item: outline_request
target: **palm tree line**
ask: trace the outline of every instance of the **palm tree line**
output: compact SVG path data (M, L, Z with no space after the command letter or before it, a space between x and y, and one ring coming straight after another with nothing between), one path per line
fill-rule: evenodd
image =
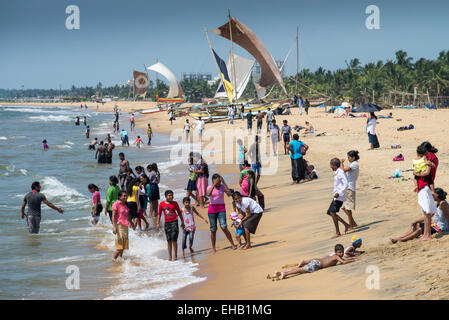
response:
M379 104L399 104L404 103L404 95L397 94L400 92L412 94L416 86L420 94L428 93L433 99L432 103L449 105L449 51L441 51L435 60L421 58L416 61L401 49L395 53L395 60L371 62L363 65L357 57L346 63L346 68L330 71L320 67L313 72L308 69L301 70L298 76L299 85L296 93L296 74L283 79L290 98L295 94L310 98L310 99L328 97L335 103L346 101L356 104L371 102L375 102ZM5 99L36 97L56 98L61 97L66 100L89 100L93 97L105 97L132 98L132 89L129 84L104 87L100 81L95 87L79 87L73 86L69 89L0 89L0 98ZM210 85L207 81L192 79L181 80L180 84L188 101L193 102L201 102L202 98L213 97L220 81ZM145 98L154 100L156 95L162 97L166 95L169 89L166 83L158 80L156 85L152 80ZM251 80L241 99L256 99L255 88ZM273 89L268 98L287 98L278 85L273 88L267 88L267 92ZM409 94L406 101L411 101Z

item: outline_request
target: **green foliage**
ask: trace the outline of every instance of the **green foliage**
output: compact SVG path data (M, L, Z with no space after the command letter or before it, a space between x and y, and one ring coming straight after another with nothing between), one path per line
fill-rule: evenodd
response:
M304 68L299 74L298 78L300 83L296 92L296 75L284 78L285 87L290 98L295 94L311 99L326 96L331 97L335 101L348 101L354 103L364 103L372 100L373 89L376 103L385 103L391 90L406 92L412 93L416 85L420 93L426 93L428 88L430 96L449 96L449 51L442 51L434 61L422 58L413 63L413 58L408 56L405 51L400 50L395 53L395 60L373 62L362 65L357 57L346 62L347 68L333 71L326 70L321 67L314 72ZM56 89L28 89L24 90L8 89L0 89L0 98L7 99L26 97L55 98L62 97L79 100L91 98L95 95L101 97L114 97L123 98L132 97L132 86L125 85L106 87L100 82L94 87L77 87L73 86L69 89L60 90ZM201 102L202 98L212 98L220 81L210 86L206 81L190 79L181 81L181 85L188 102ZM168 87L166 83L158 80L157 86L151 82L146 97L155 100L156 94L164 98L168 92ZM256 97L255 88L251 80L241 98L242 99L251 99ZM279 86L275 86L270 97L286 98L284 94ZM267 93L272 89L268 86Z

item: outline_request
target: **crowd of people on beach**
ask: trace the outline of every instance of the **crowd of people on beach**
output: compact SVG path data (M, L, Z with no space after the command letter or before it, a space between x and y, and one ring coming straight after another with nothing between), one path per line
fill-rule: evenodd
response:
M169 261L178 260L178 249L179 223L182 229L182 258L186 257L185 250L189 248L190 253L194 254L194 241L196 228L195 215L209 225L212 252L216 252L216 241L218 225L234 250L240 248L244 250L251 248L251 235L256 233L265 209L265 197L259 187L262 172L261 137L264 117L266 118L267 138L271 143L274 155L278 157L278 143L283 139L284 154L290 156L292 184L304 183L318 178L318 171L305 159L310 147L300 139L299 130L305 129L304 134L314 134L314 126L307 121L305 128L297 126L293 130L285 119L281 128L277 125L274 112L268 108L266 114L259 111L255 115L249 110L246 115L248 137L253 135L252 124L255 117L257 124L253 142L248 149L241 139L237 140L238 150L239 190L232 190L219 173L212 174L209 185L209 167L201 153L190 152L187 162L188 177L182 203L177 203L173 190L166 190L162 201L159 189L161 175L155 162L144 168L138 165L133 170L124 153L119 153L119 170L117 175L110 176L105 207L101 203L100 189L93 183L88 184L88 189L92 196L92 225L98 224L102 212L109 217L115 237L116 250L113 256L114 261L123 256L123 251L129 249L129 229L151 230L151 226L157 233L160 229L163 216ZM449 205L446 200L447 194L442 188L435 188L435 179L439 161L436 155L437 149L426 141L417 146L417 158L413 163L415 191L418 195L418 203L424 213L421 218L412 221L410 230L398 237L390 238L393 244L421 237L422 240L430 240L432 234L449 231ZM346 159L331 158L330 167L334 174L333 195L327 213L332 219L335 230L334 238L341 236L340 223L344 228L344 233L353 232L359 227L354 218L356 207L356 188L359 175L359 151L350 149ZM340 244L336 245L332 254L323 258L304 260L297 264L284 266L287 270L268 275L268 279L279 280L293 275L313 272L324 268L356 261L360 258L362 239L355 234L347 250ZM50 203L40 191L40 182L33 182L32 191L25 196L22 206L22 218L27 218L30 233L39 233L40 207L42 202L62 214L63 210ZM112 151L115 147L109 134L105 143L95 138L88 147L93 151L98 144L95 155L99 163L112 163ZM378 117L371 112L365 125L371 149L380 148L375 129ZM197 127L200 141L206 124L200 117L194 126L187 118L184 125L185 140L189 142L191 129ZM302 97L294 97L302 115L303 104L308 115L309 101L303 102ZM236 110L234 105L228 112L228 123L234 125ZM120 131L122 146L129 145L129 138L126 130ZM119 111L115 109L114 132L119 132ZM149 146L153 134L152 127L148 124L147 133ZM232 212L225 204L225 197L232 199ZM135 130L134 113L130 119L130 130ZM229 210L230 226L235 229L234 236L229 229L227 219ZM144 143L138 135L136 142L137 147ZM346 214L347 221L339 215L340 209ZM207 208L207 219L200 211ZM28 216L24 211L28 204ZM242 105L242 114L246 105Z

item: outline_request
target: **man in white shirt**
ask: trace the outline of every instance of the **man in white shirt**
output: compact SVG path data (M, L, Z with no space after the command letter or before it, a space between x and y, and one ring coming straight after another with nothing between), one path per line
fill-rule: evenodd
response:
M341 164L340 160L337 158L333 158L330 162L330 166L334 173L334 196L330 206L327 212L327 214L331 216L335 225L336 233L332 238L335 238L341 236L339 229L339 221L345 226L345 233L354 229L347 223L337 214L342 206L346 198L346 192L348 188L348 183L346 175L344 171L340 168Z
M300 96L297 103L298 103L298 106L300 111L300 115L302 115L303 105L303 100L301 96Z
M201 119L201 117L199 117L196 125L198 129L198 132L200 141L202 141L202 134L205 124L204 120Z
M228 115L229 117L228 122L232 124L233 124L234 120L235 111L234 106L230 106L228 109Z

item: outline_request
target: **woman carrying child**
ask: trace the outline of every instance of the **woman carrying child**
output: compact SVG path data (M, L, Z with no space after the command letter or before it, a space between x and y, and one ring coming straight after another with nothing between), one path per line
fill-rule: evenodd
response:
M432 215L436 213L436 207L434 202L434 198L431 190L434 188L432 175L431 174L431 170L434 165L434 163L425 159L422 160L425 162L425 167L421 172L420 166L415 163L413 172L415 177L414 181L415 187L414 191L418 193L418 202L424 214L424 230L423 237L420 239L424 241L431 239L431 221ZM425 146L421 145L417 148L418 159L425 157L427 151Z

